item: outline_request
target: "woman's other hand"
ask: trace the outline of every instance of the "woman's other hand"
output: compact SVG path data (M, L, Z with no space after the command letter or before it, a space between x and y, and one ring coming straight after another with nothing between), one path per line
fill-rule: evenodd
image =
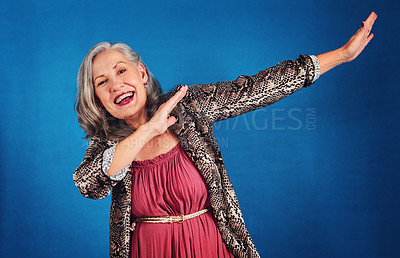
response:
M171 112L173 109L177 104L185 95L189 86L185 85L181 87L181 88L178 92L167 101L159 107L155 114L154 115L148 123L146 124L147 128L153 132L154 136L160 135L164 133L168 128L169 127L174 124L177 120L178 119L173 116L169 116Z
M362 21L362 26L351 38L344 46L340 48L333 51L318 55L317 57L319 61L320 65L320 75L339 65L343 63L352 61L362 52L366 45L370 42L374 35L371 32L371 30L377 17L377 16L373 11L364 23Z
M377 16L373 11L369 16L365 22L363 20L361 28L351 37L351 39L341 48L343 55L343 62L349 62L353 60L362 52L365 47L371 40L374 36L374 35L371 31Z

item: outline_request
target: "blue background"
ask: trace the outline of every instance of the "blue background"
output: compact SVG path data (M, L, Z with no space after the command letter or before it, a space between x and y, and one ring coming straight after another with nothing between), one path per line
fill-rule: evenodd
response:
M374 30L375 38L359 58L324 75L315 84L267 108L215 124L215 131L226 165L240 202L248 228L262 257L400 257L399 164L399 91L398 68L399 24L398 19L399 7L396 1L294 0L266 1L261 0L149 1L6 1L0 10L1 129L0 257L108 257L108 231L110 198L98 201L82 198L72 180L72 173L82 160L87 144L74 112L77 71L84 56L92 46L101 41L125 42L138 52L166 91L181 83L190 85L234 79L241 74L251 75L286 59L296 59L299 54L317 54L332 50L344 44L373 10L379 15Z

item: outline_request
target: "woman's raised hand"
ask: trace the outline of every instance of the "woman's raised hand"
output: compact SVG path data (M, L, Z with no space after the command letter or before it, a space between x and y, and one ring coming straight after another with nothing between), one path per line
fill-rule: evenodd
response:
M374 35L375 34L370 33L377 16L373 11L364 23L363 21L361 27L351 38L344 46L332 51L318 55L317 57L319 61L320 65L320 75L343 63L352 61L362 52L366 45L370 42Z
M169 115L172 110L181 99L185 96L188 87L185 85L173 96L166 102L160 106L151 120L141 126L129 136L117 144L112 162L107 173L110 176L115 174L128 166L137 156L137 155L146 143L153 138L164 133L167 129L178 120L174 117Z
M365 22L362 22L362 26L341 49L343 54L343 61L345 62L349 62L353 60L359 55L374 36L374 35L371 31L377 16L373 11L369 16Z
M181 88L178 92L167 101L160 106L154 115L151 119L147 124L148 128L154 132L155 136L163 134L168 128L169 127L174 124L177 120L178 119L173 116L169 116L171 112L173 109L177 104L185 95L189 86L185 85L181 87Z

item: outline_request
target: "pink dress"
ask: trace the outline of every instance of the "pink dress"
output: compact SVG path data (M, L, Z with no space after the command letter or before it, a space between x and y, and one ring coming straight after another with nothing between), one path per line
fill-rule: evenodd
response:
M187 215L201 210L210 207L210 203L206 185L202 177L180 144L178 144L167 153L163 154L152 160L136 161L132 163L132 217L151 216L174 216L182 214ZM132 233L131 240L130 257L234 257L223 241L211 211L181 223L152 223L138 222L135 229Z

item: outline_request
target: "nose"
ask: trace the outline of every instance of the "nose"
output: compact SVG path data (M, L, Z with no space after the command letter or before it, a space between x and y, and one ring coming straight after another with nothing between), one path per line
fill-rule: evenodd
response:
M114 79L112 79L111 84L111 91L114 92L115 92L121 89L121 87L122 89L124 85L122 81L116 78Z

